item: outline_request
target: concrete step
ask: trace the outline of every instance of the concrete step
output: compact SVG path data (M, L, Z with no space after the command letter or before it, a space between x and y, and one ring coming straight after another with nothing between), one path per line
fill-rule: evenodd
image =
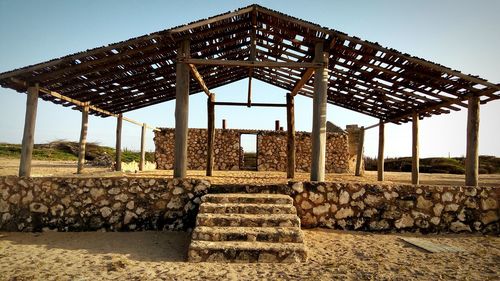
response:
M213 203L205 202L200 206L199 213L228 213L251 214L297 214L296 209L293 205L289 204L267 204L245 203Z
M249 227L217 227L197 226L192 234L192 239L202 241L243 241L274 242L303 243L304 238L301 230L297 227L255 227L257 228Z
M257 262L262 263L274 263L278 262L285 263L302 262L307 260L307 254L304 244L300 243L275 243L228 241L218 242L193 240L190 245L188 253L188 260L191 262L236 262L253 263Z
M202 197L202 202L215 203L242 203L265 204L293 204L293 200L290 196L281 194L259 194L229 193L223 193L221 194L207 194Z
M198 213L196 221L196 226L229 226L252 227L300 227L300 220L296 214L270 214L266 215L260 214L224 214Z

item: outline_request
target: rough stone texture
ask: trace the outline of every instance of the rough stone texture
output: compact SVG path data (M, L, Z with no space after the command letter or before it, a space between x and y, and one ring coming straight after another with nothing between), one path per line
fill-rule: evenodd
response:
M469 232L474 231L486 233L500 233L500 188L480 187L420 186L417 189L410 185L380 185L357 183L313 183L309 182L297 183L290 182L289 187L303 227L323 227L339 229L374 231L409 231L426 233L433 232ZM326 200L317 200L320 196Z
M244 152L240 147L240 139L242 134L257 134L257 170L262 171L286 171L287 165L287 131L261 131L255 130L215 129L214 158L214 170L237 170L242 168ZM354 168L350 169L350 159L356 159L357 148L350 153L350 146L352 142L348 142L348 135L344 133L327 133L326 168L327 173L343 173L354 172ZM188 138L188 169L201 170L206 168L207 133L206 129L189 129ZM166 128L155 132L155 144L156 148L155 155L158 169L173 169L174 129ZM311 146L310 133L302 132L296 132L296 170L300 172L309 172L311 165ZM357 138L352 145L357 147Z
M61 231L82 231L103 229L112 231L133 230L185 230L193 227L198 205L201 196L207 193L210 184L206 181L190 179L110 178L55 178L51 177L35 178L0 177L0 192L7 200L0 198L0 230L15 231L39 231L45 228ZM177 192L178 188L182 188L182 193Z
M356 167L356 163L358 150L358 144L360 140L360 136L361 128L356 125L348 125L347 124L346 129L348 136L349 156L348 163L349 167L349 171L354 172ZM361 171L359 172L363 173L364 171L364 157L362 157L361 160Z

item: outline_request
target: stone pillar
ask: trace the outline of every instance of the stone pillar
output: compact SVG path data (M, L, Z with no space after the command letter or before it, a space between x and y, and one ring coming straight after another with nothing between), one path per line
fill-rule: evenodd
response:
M356 159L355 176L362 176L364 172L364 168L362 167L362 163L364 163L363 157L364 143L364 136L365 132L364 127L361 127L359 134L357 150Z
M419 184L419 117L418 113L414 112L413 114L412 127L412 184L417 185Z
M120 171L122 170L121 165L122 157L121 144L122 126L122 122L123 118L122 114L119 114L117 118L116 137L115 156L115 171Z
M37 83L36 85L28 88L26 105L25 120L22 142L21 154L19 172L19 177L30 177L31 173L31 169L32 155L34 143L34 138L36 119L37 107L39 92L39 87Z
M295 173L296 161L295 163L296 153L295 129L294 118L294 97L291 93L287 93L287 137L288 135L287 142L287 178L292 179L294 178Z
M188 129L189 94L190 72L188 65L177 60L176 67L176 96L175 119L175 133L174 178L185 178L187 171L187 151ZM185 40L180 43L178 51L178 60L190 57L190 44L188 40Z
M479 135L480 111L480 101L479 97L473 96L468 99L468 108L467 131L467 145L466 150L465 173L465 186L478 186L479 155L478 151Z
M88 128L88 123L89 107L88 103L82 107L82 115L81 130L79 144L78 164L77 165L77 174L81 174L84 168L85 161L86 145L86 140Z
M146 123L143 123L141 129L141 150L140 155L139 170L142 171L144 170L145 164L145 138L147 126Z
M378 163L377 167L378 175L378 181L384 181L384 124L383 120L380 120L379 125L379 137L378 156Z
M313 119L311 139L312 144L311 169L311 173L310 177L311 181L325 181L325 168L326 146L326 113L327 101L328 79L328 53L323 51L323 42L318 42L315 47L315 56L314 61L318 63L323 63L324 67L316 68L314 78L313 115Z

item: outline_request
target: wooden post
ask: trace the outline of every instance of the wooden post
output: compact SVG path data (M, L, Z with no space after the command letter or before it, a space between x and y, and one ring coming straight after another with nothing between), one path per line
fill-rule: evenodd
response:
M287 178L293 179L295 175L295 169L296 159L295 161L296 153L295 135L294 108L294 97L291 93L287 93L287 137L288 135L287 142Z
M413 112L412 131L412 184L417 185L419 184L419 116L417 112Z
M478 148L479 134L480 112L480 102L479 97L473 96L468 99L468 108L467 131L467 145L466 150L465 173L465 186L478 186L478 179L479 159Z
M145 139L147 126L146 123L143 123L141 130L141 149L140 156L139 169L140 171L144 171L145 163Z
M89 105L87 102L82 108L82 115L81 128L79 144L79 150L77 168L77 174L81 174L84 168L85 161L86 145L86 140L88 128Z
M28 87L26 104L25 121L22 142L21 155L19 171L19 177L30 177L31 173L31 168L32 156L34 141L34 136L36 120L37 107L39 91L39 87L37 83L34 87Z
M280 125L280 121L279 120L275 120L275 131L279 131Z
M363 172L361 165L361 164L363 161L364 138L365 131L364 127L361 127L360 131L359 132L358 144L357 151L356 163L355 172L355 176L362 176Z
M181 62L177 61L176 66L176 96L175 119L175 140L174 163L174 178L185 178L187 171L187 152L188 130L189 91L190 74L188 65ZM185 40L180 43L178 51L178 60L190 57L190 44L188 40Z
M312 145L311 170L310 181L324 181L325 177L326 136L326 112L327 100L328 78L327 66L328 64L328 53L323 51L323 42L318 42L315 47L315 55L314 62L319 63L323 63L323 67L316 68L314 76L314 86L313 109L313 119L311 139Z
M379 125L379 137L378 156L378 162L377 166L378 176L378 181L384 181L384 124L383 120L380 120Z
M122 157L121 144L122 126L122 122L123 118L122 114L119 114L117 118L116 137L115 156L115 171L121 171L121 161Z
M215 131L215 108L214 104L215 100L215 94L212 93L207 100L207 117L208 122L207 129L207 159L206 176L212 176L214 161L214 153Z
M222 122L222 129L226 129L226 119L223 119Z

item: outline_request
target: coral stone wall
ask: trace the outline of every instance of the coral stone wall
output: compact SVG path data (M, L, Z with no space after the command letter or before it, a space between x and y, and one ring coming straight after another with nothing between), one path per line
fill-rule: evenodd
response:
M279 131L274 132L267 132L258 134L258 171L286 171L287 163L287 132ZM334 133L327 133L325 169L327 173L345 173L350 172L349 167L349 160L348 139L346 134ZM303 172L309 172L311 167L311 134L303 132L296 132L296 171Z
M240 142L241 134L257 134L257 167L259 171L286 171L287 163L287 131L267 131L223 129L215 129L215 153L214 170L237 170L242 167L243 155L240 150ZM349 153L349 144L347 134L335 133L327 133L326 152L326 172L331 173L345 173L355 171L349 169L349 159L353 157ZM201 170L206 169L207 129L189 129L188 138L188 169ZM156 148L155 155L158 169L173 169L174 149L174 135L175 129L168 128L155 132L155 144ZM296 171L310 172L311 162L311 138L310 133L296 132Z
M293 190L292 195L303 227L323 227L355 230L378 231L446 232L471 232L500 233L500 201L500 188L476 187L421 186L401 185L380 185L349 183L323 183L299 182L290 184Z
M39 231L43 229L55 229L61 231L82 231L103 229L108 230L183 230L193 225L201 195L205 194L210 184L206 181L189 179L125 178L34 178L0 177L0 230L17 231Z
M232 130L223 130L217 129L215 132L215 139L214 148L215 154L214 165L214 169L219 170L238 170L240 166L240 132ZM207 130L203 129L188 129L188 169L197 170L201 170L206 169L207 145ZM166 128L159 131L155 131L155 157L157 164L157 169L173 169L174 155L175 129L170 128Z

